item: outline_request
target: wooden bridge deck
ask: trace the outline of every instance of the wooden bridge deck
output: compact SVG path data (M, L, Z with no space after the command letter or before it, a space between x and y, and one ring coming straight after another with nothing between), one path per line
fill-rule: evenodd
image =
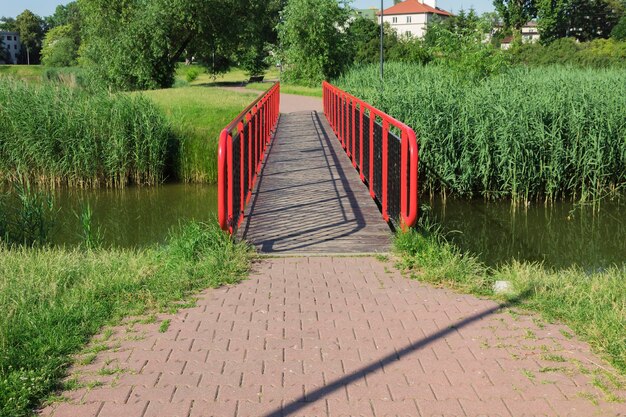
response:
M239 230L239 235L255 245L262 253L307 254L369 253L389 251L391 233L378 208L335 136L323 113L316 111L304 111L281 115L275 138L270 146L269 153L246 212L246 217Z

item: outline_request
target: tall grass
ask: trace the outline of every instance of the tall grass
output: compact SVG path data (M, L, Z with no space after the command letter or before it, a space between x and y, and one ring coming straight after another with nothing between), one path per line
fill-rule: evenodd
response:
M83 91L56 84L45 83L37 85L0 77L0 180L14 180L26 178L34 184L47 186L64 185L87 187L101 186L122 187L129 183L149 185L159 183L164 179L171 136L168 124L158 109L145 98L125 95L110 95L104 92L89 94Z
M49 243L50 234L56 219L56 214L53 197L45 192L33 189L29 182L12 184L9 192L0 194L0 245L19 246L41 246Z
M624 189L626 181L626 71L581 69L558 67L536 68L514 68L486 79L477 79L442 66L425 66L391 63L386 66L384 89L381 93L377 66L356 68L335 82L342 87L415 128L419 140L421 189L472 195L479 194L489 197L511 197L516 201L568 198L585 201Z
M139 250L111 250L97 249L89 251L48 247L29 249L20 247L8 248L0 246L0 369L0 417L18 417L31 415L31 411L49 393L57 388L72 358L104 324L113 324L128 315L141 314L150 310L174 307L177 300L185 299L190 293L205 288L238 282L245 276L252 255L247 244L235 243L213 222L209 225L194 223L185 225L175 232L166 246Z

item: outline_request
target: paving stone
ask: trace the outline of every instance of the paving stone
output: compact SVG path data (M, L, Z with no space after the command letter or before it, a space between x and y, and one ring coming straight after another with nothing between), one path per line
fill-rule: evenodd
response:
M177 337L160 333L155 325L147 336L152 339L151 348L130 349L142 364L136 371L117 375L114 383L87 392L84 404L65 403L40 411L42 416L131 417L165 416L274 417L312 416L519 417L544 416L580 417L626 417L626 403L606 403L603 394L592 383L593 374L581 374L574 365L562 372L541 358L545 351L519 348L516 344L528 330L556 341L549 352L560 355L559 345L568 347L562 356L583 358L588 369L594 369L591 361L608 366L575 339L569 340L553 329L543 335L533 318L520 315L517 321L510 314L497 311L495 302L457 294L413 281L372 257L346 258L341 257L305 258L268 258L256 264L249 280L238 285L204 292L197 306L172 315L181 326ZM269 291L282 297L274 297L262 307L268 328L253 320L260 291ZM205 321L201 316L212 306L219 306L219 314ZM585 397L596 396L597 406ZM317 312L318 305L331 307ZM463 324L453 322L463 316ZM448 333L451 327L460 335ZM419 319L427 311L428 319Z

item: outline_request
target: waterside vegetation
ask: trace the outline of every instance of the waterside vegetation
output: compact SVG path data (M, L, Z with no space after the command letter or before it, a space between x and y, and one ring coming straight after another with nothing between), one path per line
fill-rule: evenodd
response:
M52 83L33 84L0 77L0 104L4 110L0 114L0 180L20 180L27 179L34 184L49 186L65 185L83 187L105 186L122 187L128 184L152 185L160 182L166 177L167 159L173 144L168 124L160 111L147 98L100 92L89 92Z
M611 69L597 70L560 67L530 68L511 68L485 78L439 65L423 66L390 62L386 67L384 86L370 81L377 77L378 66L366 66L355 69L337 80L338 85L411 126L417 133L420 151L420 189L429 192L456 193L464 196L481 195L491 199L509 197L518 202L567 198L582 202L620 193L626 185L626 125L623 118L626 113L626 71Z

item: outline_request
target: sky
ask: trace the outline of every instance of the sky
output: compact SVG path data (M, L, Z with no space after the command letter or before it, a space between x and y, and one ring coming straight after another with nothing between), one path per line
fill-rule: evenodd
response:
M66 4L71 0L0 0L0 16L15 17L27 8L34 13L41 16L50 16L58 4ZM461 9L468 9L472 7L479 13L493 10L492 0L438 0L437 5L439 7L452 12L457 12ZM353 7L358 8L380 7L380 0L354 0ZM393 4L393 0L385 0L384 7L389 7Z

